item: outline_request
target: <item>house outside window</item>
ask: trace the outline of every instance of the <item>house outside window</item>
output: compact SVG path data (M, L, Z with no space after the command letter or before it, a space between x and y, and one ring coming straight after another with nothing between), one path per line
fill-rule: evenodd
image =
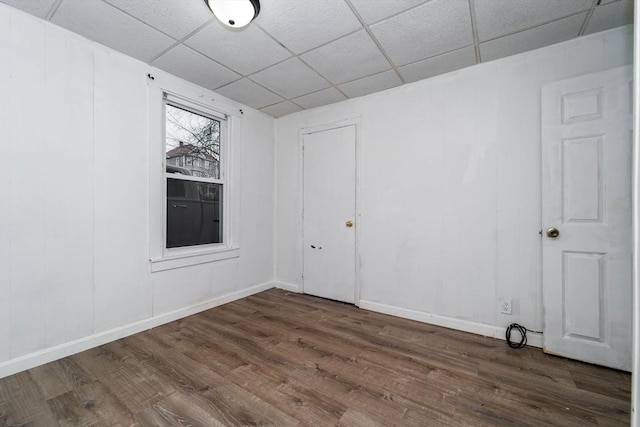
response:
M190 171L193 176L204 177L212 177L219 176L219 162L214 156L200 152L197 146L183 141L179 141L178 146L169 150L166 154L166 163L170 165L184 167Z

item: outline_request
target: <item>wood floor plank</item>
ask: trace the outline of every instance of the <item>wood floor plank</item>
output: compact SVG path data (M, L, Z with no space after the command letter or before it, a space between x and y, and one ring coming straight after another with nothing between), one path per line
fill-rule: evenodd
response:
M621 400L630 401L631 397L631 388L628 381L619 381L611 380L604 382L602 380L602 376L591 373L579 372L569 372L569 373L577 388L595 393L603 393L608 396L617 398Z
M502 386L516 389L526 387L526 391L533 392L541 404L553 402L562 402L562 406L569 411L577 412L588 411L594 419L597 416L604 416L616 419L629 420L628 403L610 396L600 395L576 388L566 387L556 384L552 384L547 378L528 375L522 371L515 371L495 364L485 368L481 360L481 377Z
M40 426L55 425L55 418L44 398L37 384L33 381L29 372L25 371L0 380L0 425L13 426L29 425Z
M75 387L79 387L95 380L95 377L75 362L74 358L64 358L32 369L30 372L32 378L38 385L45 400L49 399L69 391Z
M159 401L152 404L143 411L136 414L135 419L140 423L144 425L161 426L203 426L222 427L226 425L212 416L210 411L197 400L192 399L189 395L177 391Z
M180 378L180 382L186 386L182 387L194 398L207 402L208 406L215 418L229 425L277 425L281 426L298 425L297 421L271 405L269 405L256 396L239 387L228 379L206 368L206 367L181 353L163 345L154 340L152 334L141 334L124 339L129 345L149 350L155 354L150 363L157 363L158 372L163 373L169 370L175 378Z
M545 354L537 348L511 349L502 341L359 309L347 304L273 289L0 380L0 425L188 425L431 426L614 426L630 424L630 374Z
M315 426L334 425L346 409L346 404L322 393L322 390L309 383L301 383L297 375L291 375L278 382L271 380L271 375L264 375L264 369L258 366L248 365L243 365L229 374L229 378L235 383L276 407L297 420L303 425Z
M56 418L58 425L66 426L91 425L131 425L136 424L133 415L111 391L98 381L94 381L76 388L64 394L55 397L47 401Z
M114 371L119 369L127 363L126 358L121 357L109 349L111 348L124 345L119 341L115 341L106 346L101 346L70 356L77 364L96 378L100 379L111 374Z
M215 351L213 342L209 342L202 347L196 347L191 342L183 340L181 344L192 346L188 349L185 348L184 353L194 359L206 365L215 372L225 375L235 383L274 405L288 414L294 416L306 425L313 425L334 424L345 409L344 405L325 394L319 393L317 384L304 384L309 379L300 371L300 367L295 367L291 364L284 366L284 357L290 357L292 361L297 357L290 352L282 353L277 357L272 356L244 354L243 364L231 370L215 362L221 353ZM240 344L231 354L238 354L244 350ZM215 336L207 335L208 339L215 341ZM233 348L233 342L227 342L227 346ZM277 350L273 349L275 355L279 355ZM203 331L197 335L203 336Z
M218 355L210 351L208 356L201 361L206 364L213 370L225 375L236 384L242 387L286 413L308 425L318 425L322 419L326 423L332 420L336 414L341 415L345 407L333 399L319 393L312 387L300 384L300 374L292 371L293 367L289 365L282 369L284 358L275 357L277 353L253 355L249 352L244 354L246 363L230 371L219 371L219 366L209 364ZM237 345L237 351L241 352L245 350L246 343L242 340L235 339L227 342L227 347ZM202 352L197 353L187 352L198 360L202 358ZM283 403L274 399L274 389L278 399L285 399ZM211 339L212 335L207 336ZM256 363L260 365L251 364Z
M373 416L367 413L364 413L350 407L340 419L337 424L337 426L344 427L387 427L383 420L378 420Z
M105 376L101 381L128 409L132 413L137 413L142 411L151 405L163 399L172 394L175 390L173 386L159 378L137 364L131 363L116 370Z

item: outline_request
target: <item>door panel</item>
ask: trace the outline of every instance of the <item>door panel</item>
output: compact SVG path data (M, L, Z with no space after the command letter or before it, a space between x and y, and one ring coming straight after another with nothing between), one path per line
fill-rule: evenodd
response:
M631 284L631 125L631 66L583 76L548 85L542 89L542 188L544 342L545 351L597 364L629 370L631 366L632 289ZM557 237L547 235L548 228L555 228L560 232Z
M601 147L602 137L597 137L564 140L562 148L562 163L564 189L565 193L563 199L563 222L601 222L602 206L602 185L601 162L602 158Z
M563 298L565 302L565 316L563 316L563 336L597 342L604 342L604 319L602 311L604 307L602 303L604 294L604 273L606 262L606 254L573 252L565 251L563 255Z
M309 294L351 303L355 302L355 225L349 228L346 224L347 220L355 222L355 126L347 126L304 135L303 140L303 267L303 291Z

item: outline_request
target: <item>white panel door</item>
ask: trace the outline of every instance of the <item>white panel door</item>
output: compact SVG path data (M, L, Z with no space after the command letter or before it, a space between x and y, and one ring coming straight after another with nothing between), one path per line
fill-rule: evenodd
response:
M355 126L352 125L303 135L303 142L303 293L351 303L355 303L355 221Z
M620 369L631 370L632 319L631 246L632 239L631 212L631 161L632 151L631 66L578 77L545 86L542 92L542 221L544 332L544 348L546 352Z

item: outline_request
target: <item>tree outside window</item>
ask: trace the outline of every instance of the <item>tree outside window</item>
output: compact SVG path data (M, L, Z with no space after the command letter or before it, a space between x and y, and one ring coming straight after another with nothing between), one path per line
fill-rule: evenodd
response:
M166 151L167 164L186 168L193 176L220 179L220 121L212 118L203 116L167 103L166 108Z

